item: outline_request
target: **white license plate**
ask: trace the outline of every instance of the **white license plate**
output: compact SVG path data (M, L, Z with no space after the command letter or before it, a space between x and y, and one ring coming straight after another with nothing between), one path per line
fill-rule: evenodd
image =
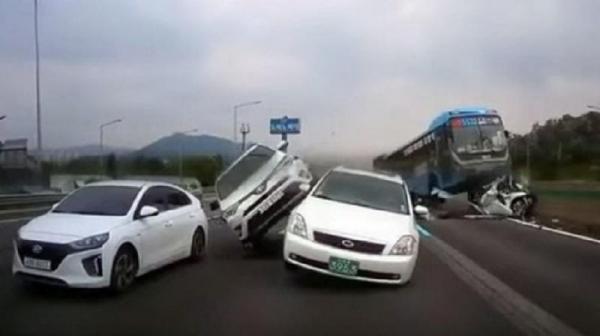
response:
M258 207L258 211L261 215L265 212L278 201L284 196L284 195L283 191L278 191L272 195L266 200Z
M37 259L33 258L25 257L23 262L26 267L44 270L50 270L51 268L51 263L49 260Z

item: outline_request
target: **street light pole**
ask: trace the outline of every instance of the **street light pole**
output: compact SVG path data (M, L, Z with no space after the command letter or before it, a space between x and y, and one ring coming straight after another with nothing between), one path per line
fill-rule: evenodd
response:
M242 123L240 131L242 134L242 152L244 152L246 148L246 138L248 133L250 133L250 125L246 123Z
M178 156L178 171L180 183L183 187L183 145L182 140L179 141ZM175 132L174 135L177 134L185 135L188 134L198 132L198 129L192 129L187 131L179 132Z
M237 113L238 115L238 109L241 108L249 106L256 105L260 104L263 101L249 101L251 102L247 102L236 105L233 108L233 139L237 144L237 122L238 118Z
M43 148L42 146L41 113L40 90L39 65L39 53L38 30L38 0L34 0L34 21L35 61L36 99L36 105L37 127L37 146L40 155Z
M103 140L104 128L111 125L122 122L122 119L117 119L101 124L99 128L100 132L100 168L101 172L103 168L104 152L104 142Z

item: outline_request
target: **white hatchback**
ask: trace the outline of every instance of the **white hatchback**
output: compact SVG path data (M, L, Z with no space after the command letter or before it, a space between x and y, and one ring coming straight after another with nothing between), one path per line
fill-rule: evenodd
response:
M46 214L34 219L19 229L14 245L13 273L16 277L26 280L64 286L93 288L106 287L121 291L129 287L136 277L179 259L189 257L197 261L204 255L207 239L207 218L198 199L178 187L163 183L128 181L108 181L88 185L70 194Z
M419 239L414 212L424 216L428 213L426 208L419 206L413 210L407 187L400 177L343 168L336 168L323 177L308 196L291 214L286 231L283 256L288 269L302 268L334 276L350 279L389 284L404 284L410 282L418 255Z

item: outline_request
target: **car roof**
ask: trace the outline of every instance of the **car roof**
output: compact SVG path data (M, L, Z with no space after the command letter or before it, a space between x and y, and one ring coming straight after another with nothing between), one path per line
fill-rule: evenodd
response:
M108 181L103 181L86 184L86 186L112 186L133 187L142 188L148 186L163 186L178 187L168 183L152 181L134 180L106 180Z
M331 170L333 172L340 172L357 175L367 176L380 179L398 183L405 184L401 176L396 174L393 174L377 172L364 170L348 168L341 166L339 166Z

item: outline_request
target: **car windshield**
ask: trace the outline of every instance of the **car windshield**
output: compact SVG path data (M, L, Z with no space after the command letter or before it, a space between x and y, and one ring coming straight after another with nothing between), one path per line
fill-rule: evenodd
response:
M452 130L454 148L460 154L467 153L472 154L484 152L498 152L507 149L507 142L500 117L480 117L478 118L455 118L450 123Z
M219 199L225 199L245 182L270 160L274 155L276 151L264 146L256 146L252 149L219 178L216 187Z
M55 213L63 213L89 215L116 216L123 216L127 214L131 207L140 189L135 187L115 186L90 186L79 189L63 200L52 212Z
M404 214L408 214L408 209L406 193L402 184L395 182L370 176L334 171L327 175L315 192L313 196L326 199L370 208L380 210Z

